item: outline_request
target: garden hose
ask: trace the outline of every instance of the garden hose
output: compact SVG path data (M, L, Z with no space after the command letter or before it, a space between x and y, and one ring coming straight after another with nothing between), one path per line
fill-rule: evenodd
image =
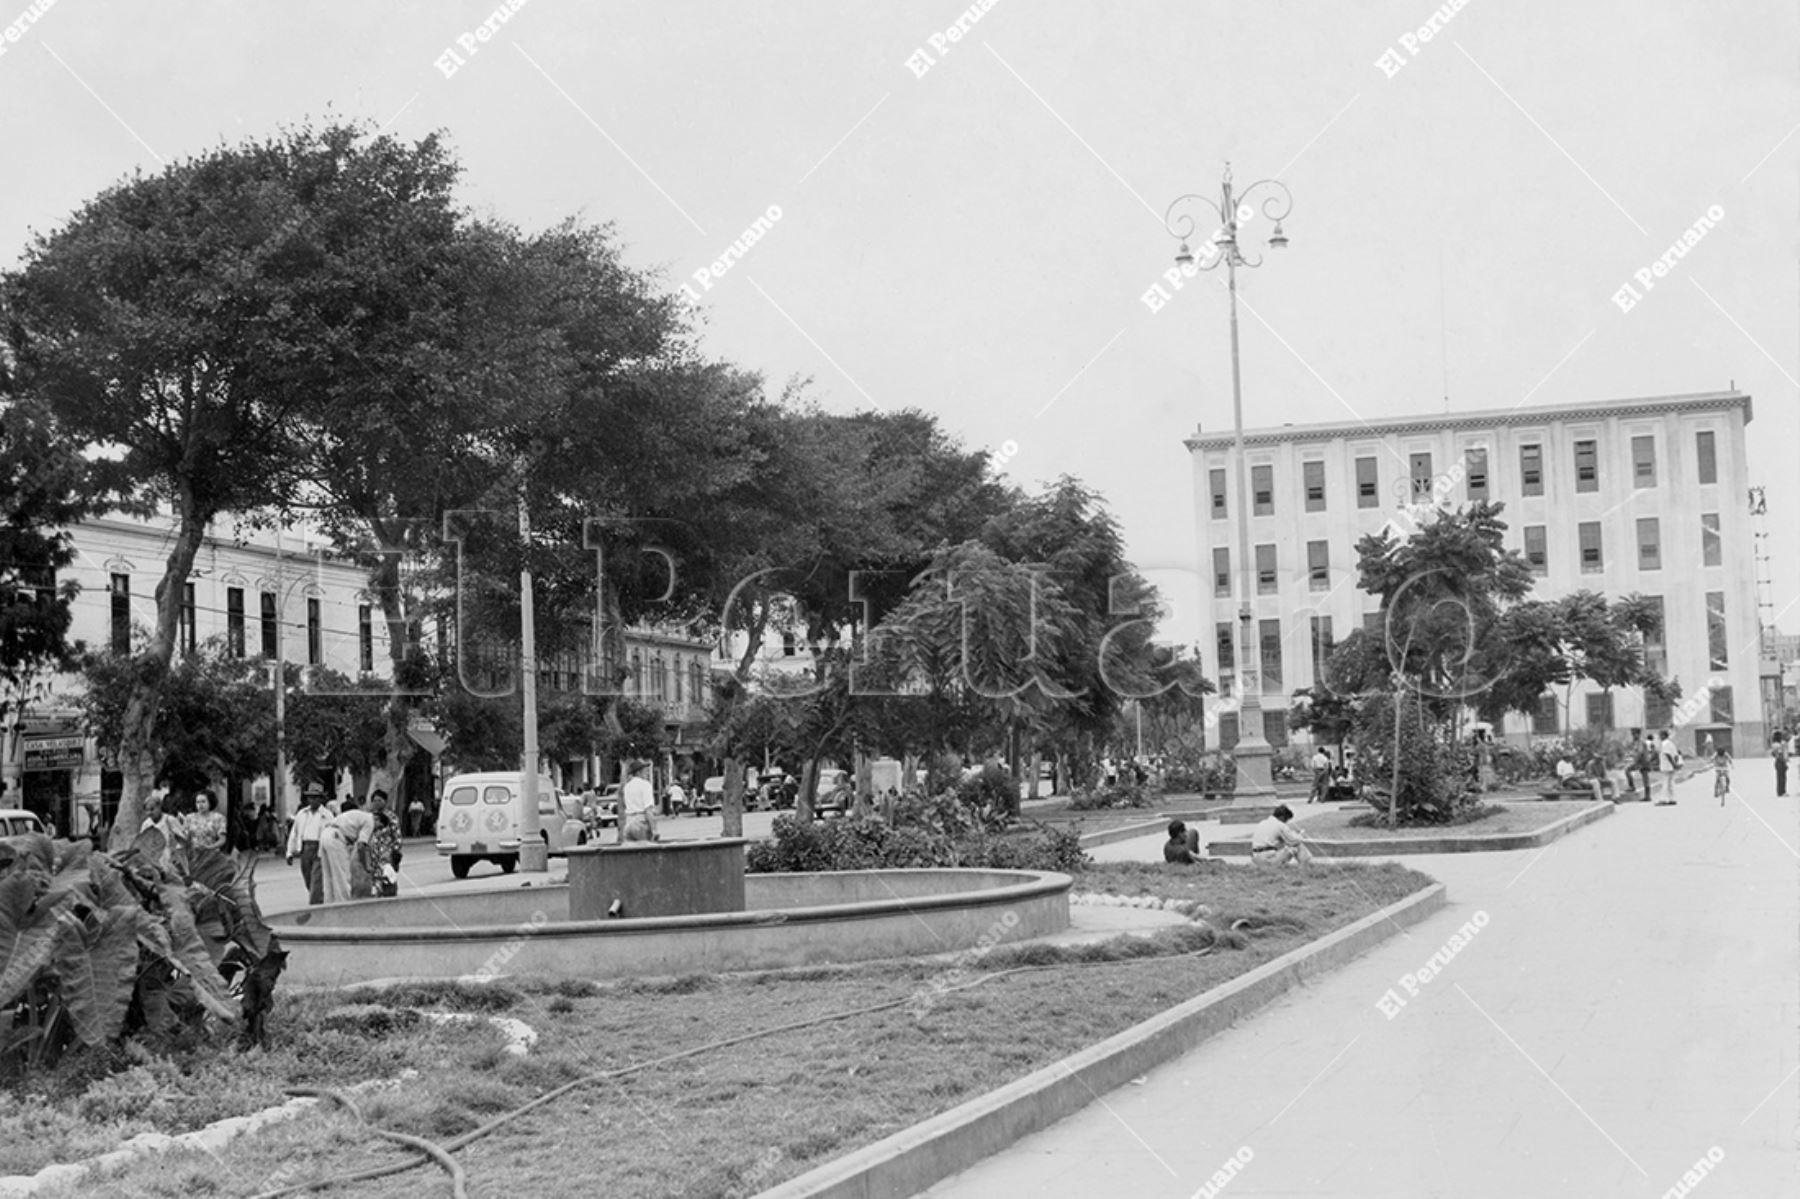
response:
M465 1171L445 1149L434 1142L407 1134L377 1128L369 1124L353 1100L342 1093L324 1088L298 1087L287 1089L286 1093L294 1096L327 1099L345 1107L357 1121L377 1136L423 1153L444 1168L450 1176L454 1199L467 1199Z
M429 1158L450 1170L457 1199L464 1199L463 1172L449 1155L485 1137L523 1115L581 1087L615 1080L650 1069L785 1032L797 1031L911 1004L916 998L911 994L894 1000L805 1019L712 1042L636 1064L584 1076L557 1087L441 1145L403 1134L370 1128L380 1136L420 1151L425 1157L301 1183L257 1195L254 1199L272 1199L340 1184L378 1179L413 1169ZM1131 964L1209 955L1214 945L1183 953L1104 961L1056 963L1008 968L936 990L936 994L945 995L974 988L992 981L1014 975L1070 967ZM357 1111L351 1101L323 1089L293 1088L287 1094L332 1098Z

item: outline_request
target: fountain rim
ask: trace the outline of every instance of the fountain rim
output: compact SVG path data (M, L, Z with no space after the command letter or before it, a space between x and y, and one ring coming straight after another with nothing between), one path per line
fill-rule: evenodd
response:
M356 927L341 924L310 928L303 922L322 907L340 911L389 903L386 899L355 900L276 913L267 918L273 932L285 942L297 945L357 941L366 943L440 941L460 943L528 937L558 938L599 934L617 936L682 930L701 931L807 924L954 908L985 909L1070 891L1074 878L1063 872L991 868L930 867L818 872L771 872L761 877L801 877L944 874L1017 876L1022 881L995 888L802 907L668 916L455 927L427 926ZM568 892L567 882L532 890L537 894ZM469 892L453 900L509 891Z

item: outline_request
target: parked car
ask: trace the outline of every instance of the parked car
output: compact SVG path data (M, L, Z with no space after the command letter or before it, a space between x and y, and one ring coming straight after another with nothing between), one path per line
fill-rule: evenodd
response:
M34 833L42 834L46 831L38 817L32 812L21 809L0 809L0 836L13 836Z
M449 857L453 878L464 879L474 864L484 859L498 864L504 873L516 870L521 843L522 771L459 774L444 785L436 827L437 854ZM537 782L537 802L541 835L553 857L588 841L588 831L575 798L562 795L548 778L539 775Z

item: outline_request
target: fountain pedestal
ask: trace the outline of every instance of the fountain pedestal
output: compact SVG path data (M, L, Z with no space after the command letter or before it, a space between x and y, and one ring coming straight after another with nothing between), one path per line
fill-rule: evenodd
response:
M568 849L569 919L573 921L686 915L745 911L745 838L722 839L631 843L617 846L585 846Z

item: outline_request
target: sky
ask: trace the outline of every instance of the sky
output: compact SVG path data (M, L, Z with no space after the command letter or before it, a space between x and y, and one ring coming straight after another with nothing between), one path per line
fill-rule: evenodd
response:
M1291 245L1240 277L1244 406L1251 427L1741 388L1754 396L1749 477L1766 485L1778 624L1800 631L1800 17L1793 5L1742 0L1707 6L1642 0L1313 3L978 3L663 2L619 5L532 0L498 20L495 1L355 6L59 0L31 21L25 0L0 3L0 266L103 187L184 157L310 119L364 119L406 139L444 131L465 168L461 194L472 209L536 231L571 215L614 225L627 261L697 294L705 352L764 373L773 391L801 376L827 410L924 408L1026 487L1074 474L1106 496L1138 565L1173 601L1164 635L1190 641L1198 631L1193 482L1184 436L1231 426L1227 300L1214 275L1200 275L1153 312L1143 298L1173 261L1165 210L1182 193L1215 195L1227 160L1239 185L1276 176L1292 190ZM1724 216L1627 311L1613 297L1712 209ZM725 272L699 279L760 216L768 230Z

